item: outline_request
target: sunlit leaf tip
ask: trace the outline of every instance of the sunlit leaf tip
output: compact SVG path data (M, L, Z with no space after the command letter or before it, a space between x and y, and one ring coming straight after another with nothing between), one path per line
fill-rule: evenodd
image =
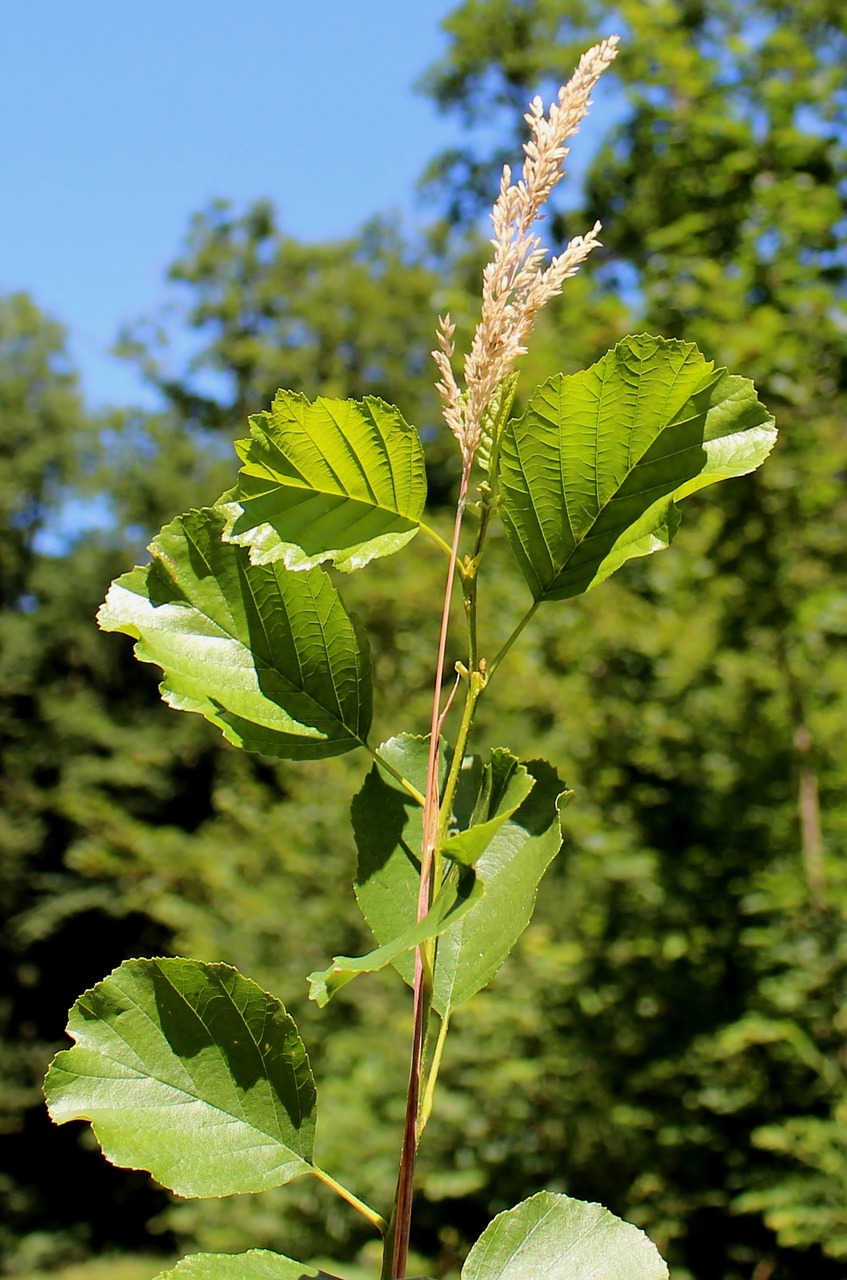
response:
M534 392L522 416L509 422L503 434L500 469L503 517L512 549L536 601L574 597L603 581L628 560L668 547L680 522L676 503L704 486L751 472L764 461L777 438L773 418L759 401L752 383L713 366L693 344L643 335L626 338L587 371L551 378Z
M302 395L280 390L269 411L250 417L251 436L235 445L243 464L235 487L219 500L226 517L225 539L248 547L254 565L281 561L289 570L304 570L328 561L343 572L361 568L373 559L396 552L417 534L427 493L423 450L417 431L404 420L398 409L373 396L360 401L320 397L312 402Z
M495 1217L471 1250L462 1269L460 1280L534 1280L537 1276L550 1280L667 1280L668 1269L653 1243L640 1229L622 1220L598 1204L584 1202L559 1194L541 1192Z
M200 1253L185 1257L172 1268L159 1274L154 1280L338 1280L329 1274L276 1253L261 1249L254 1249L240 1254L222 1254Z

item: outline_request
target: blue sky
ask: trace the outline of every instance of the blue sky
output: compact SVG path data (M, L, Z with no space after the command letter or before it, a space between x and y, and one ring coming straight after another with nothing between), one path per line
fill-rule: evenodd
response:
M40 306L68 326L74 355L92 404L142 398L135 372L107 354L121 323L156 310L165 298L164 271L179 249L190 214L220 195L242 206L261 196L275 201L283 229L297 237L319 239L348 234L376 210L414 212L414 185L429 158L458 139L458 123L442 118L413 84L447 46L439 22L459 0L325 0L311 5L292 0L101 0L8 0L0 8L0 291L29 290Z

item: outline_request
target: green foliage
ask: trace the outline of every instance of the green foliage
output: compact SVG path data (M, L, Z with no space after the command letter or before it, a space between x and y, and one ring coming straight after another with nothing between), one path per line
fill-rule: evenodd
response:
M766 1223L787 1246L807 1248L821 1241L824 1254L836 1259L847 1258L847 1219L843 1192L847 1159L845 1148L844 1127L847 1109L842 1101L835 1106L830 1116L793 1116L781 1124L765 1125L753 1134L756 1146L784 1157L788 1167L782 1177L768 1186L742 1193L736 1201L736 1210L745 1213L761 1213Z
M385 543L371 521L375 509L412 510L384 469L422 457L406 426L384 406L305 402L280 394L270 421L282 462L260 466L252 445L268 437L262 419L240 454L260 472L260 489L226 492L220 507L191 512L167 525L150 546L152 562L115 581L98 618L104 630L122 630L137 638L136 656L164 670L163 696L175 709L200 712L236 745L292 759L322 758L366 745L378 764L353 803L354 830L358 846L357 898L381 945L363 958L336 956L330 969L311 974L312 997L321 1007L356 975L383 969L415 950L413 1062L397 1194L390 1223L312 1162L315 1087L298 1032L280 1004L236 971L184 960L131 961L76 1001L68 1028L76 1047L56 1056L45 1088L54 1120L89 1118L105 1155L115 1163L147 1169L179 1194L199 1197L266 1190L310 1170L386 1235L383 1275L405 1275L415 1150L429 1118L451 1013L489 983L530 921L539 882L562 845L561 809L569 796L553 768L494 749L488 761L464 755L477 704L490 679L486 661L477 661L477 576L502 477L504 521L524 574L547 539L522 538L519 511L538 529L568 526L577 551L594 533L602 542L592 570L565 593L579 594L630 557L660 548L671 501L709 482L755 468L771 447L772 423L745 382L713 372L694 349L641 338L616 349L602 375L589 371L587 396L536 393L520 423L505 422L513 386L493 417L474 553L462 561L468 634L468 665L456 664L467 691L455 746L402 735L375 752L366 742L371 718L370 665L366 650L320 561L339 556L347 569L407 541ZM654 1249L645 1265L626 1257L637 1233L601 1210L562 1200L528 1204L496 1220L487 1241L469 1260L477 1275L508 1275L516 1258L574 1275L572 1251L588 1238L588 1257L609 1276L665 1275ZM541 397L554 444L538 431L540 450L520 452ZM314 523L291 517L292 489L317 503ZM289 1259L253 1254L256 1272L292 1274ZM565 594L559 580L570 558L564 555L534 600ZM194 1259L197 1274L229 1273L238 1261ZM441 1020L437 1046L427 1058L424 1031L433 1014ZM574 515L589 489L596 509L583 528ZM327 519L328 467L332 473L339 523ZM615 544L597 532L613 499ZM625 438L598 441L610 414ZM273 512L275 545L268 543L266 518ZM447 600L456 566L455 548L448 569ZM544 480L553 473L563 478L560 492ZM515 473L527 482L521 501ZM454 549L464 508L459 502ZM424 809L410 818L410 800ZM374 497L363 514L362 494Z
M185 1258L172 1269L159 1275L155 1280L334 1280L327 1274L268 1251L252 1250L238 1255L228 1255L198 1254Z
M565 1196L542 1192L494 1219L471 1251L462 1271L462 1280L520 1280L529 1275L543 1275L553 1280L576 1280L588 1274L600 1280L666 1280L667 1268L652 1244L642 1232L618 1219L600 1206L575 1201Z
M430 373L432 340L432 297L445 288L445 257L437 242L409 242L388 219L375 218L357 236L331 243L298 242L279 231L273 207L261 200L239 215L221 200L195 216L181 254L168 273L185 298L179 331L190 335L191 358L178 362L186 344L175 337L172 309L164 322L141 322L123 336L122 351L135 360L185 425L213 433L238 431L257 406L271 403L280 386L311 397L377 397L391 405L402 405L406 419L427 429L431 496L447 500L457 468L451 448L436 427L441 411ZM448 304L455 314L475 315L478 263L475 256L470 282L448 281Z
M16 294L0 300L0 516L0 596L4 609L16 608L27 589L36 551L36 540L56 514L68 489L82 482L91 463L95 437L93 425L84 413L77 381L64 349L64 330L43 316L26 294Z
M446 933L440 943L435 963L433 1005L443 1019L487 985L510 953L532 917L539 883L563 844L562 810L573 794L565 790L556 772L544 762L532 761L525 767L535 783L527 799L499 826L475 866L485 885L484 899ZM451 842L444 847L447 857Z
M51 1116L58 1123L88 1118L107 1157L117 1165L148 1170L160 1182L183 1196L218 1196L279 1186L307 1172L312 1163L316 1099L314 1082L304 1048L294 1024L280 1003L230 967L176 959L128 961L76 1002L67 1028L76 1045L55 1057L44 1085ZM137 1116L135 1125L125 1123L128 1113Z
M229 740L248 749L295 759L317 759L349 750L365 741L371 722L371 674L368 650L327 575L319 568L296 574L280 565L251 565L247 551L222 541L224 518L216 508L188 513L164 528L150 548L153 562L115 581L98 618L103 629L121 631L136 637L139 660L157 663L165 673L161 696L174 708L199 713L219 727Z
M387 944L407 930L416 918L423 830L421 807L397 781L398 772L421 793L425 790L429 747L428 738L406 734L401 734L379 745L378 755L384 766L374 765L351 804L351 822L357 850L357 860L354 890L360 910L378 943ZM392 962L405 981L412 985L415 959L401 951ZM446 743L441 743L439 785L443 786L447 768ZM394 772L386 775L385 764L390 765Z
M514 946L531 917L540 880L562 846L561 810L572 795L551 768L538 760L522 766L509 752L496 748L486 764L478 757L467 757L456 794L456 809L463 829L445 840L443 855L460 863L473 862L481 882L481 895L459 919L451 917L441 932L433 972L433 1007L442 1019L488 984ZM350 807L358 851L355 891L360 908L378 942L386 944L406 935L415 917L420 869L421 811L397 785L374 768ZM419 786L425 783L427 742L403 735L380 747L379 753ZM405 980L411 985L414 967L409 956L398 956L393 962Z
M826 1259L841 1247L844 1165L839 1169L836 1114L843 1103L844 932L845 774L840 730L846 714L843 625L845 542L844 194L847 163L841 72L847 47L844 14L826 4L629 4L476 2L458 5L445 24L451 43L428 85L439 101L486 128L432 170L443 206L455 217L476 208L500 161L489 149L493 113L515 121L514 105L573 63L590 30L627 30L613 74L620 90L581 203L557 218L563 237L599 215L610 257L584 284L590 296L559 312L566 345L581 314L621 289L646 329L700 345L719 365L742 366L780 422L781 442L761 474L716 492L710 511L685 533L688 556L631 567L573 613L537 613L527 647L510 658L510 673L527 696L515 699L513 738L521 713L535 728L539 750L563 762L581 801L569 821L569 894L542 920L496 989L506 1040L486 1062L487 1086L478 1089L478 1042L489 1034L494 1011L473 1005L466 1049L455 1042L454 1113L483 1095L499 1122L480 1122L457 1153L454 1137L441 1150L455 1168L432 1189L474 1186L467 1150L484 1150L492 1166L481 1197L508 1196L519 1180L498 1150L521 1151L522 1177L548 1178L566 1166L567 1189L605 1200L652 1232L678 1275L841 1274ZM517 1099L508 1054L533 1058L528 1108ZM564 1061L575 1064L561 1085L561 1108L548 1106L545 1082ZM524 994L557 979L557 993L528 1019ZM535 1152L522 1149L522 1134L543 1113ZM762 1041L746 1036L763 1017L773 1029ZM816 1153L791 1135L815 1133ZM616 815L614 836L603 829L601 813ZM564 704L571 713L557 723L549 708ZM556 1048L535 1057L547 1035Z
M424 455L417 433L391 408L371 396L361 403L320 399L311 405L303 396L278 391L271 412L251 418L252 438L235 446L244 463L237 484L223 505L228 517L225 540L250 548L251 563L264 564L280 560L290 569L307 569L329 559L337 569L351 571L403 547L417 531L426 496Z
M590 365L630 327L618 288L642 327L698 344L719 363L743 369L781 421L782 441L761 473L693 499L677 552L631 564L596 593L543 608L501 668L495 702L479 701L480 744L508 742L517 756L554 759L579 796L531 924L491 987L455 1015L418 1178L419 1242L449 1275L488 1217L540 1185L603 1201L650 1231L680 1277L841 1276L822 1251L838 1249L843 1223L844 860L845 718L843 252L837 200L845 168L838 93L843 64L843 19L830 5L790 5L775 23L770 6L628 5L615 133L594 169L587 217L602 216L609 255L598 272L578 276L537 330L522 385ZM150 367L174 412L120 415L96 481L110 495L117 526L98 543L75 538L50 557L29 537L18 605L3 597L2 707L3 1043L3 1251L36 1223L55 1248L147 1247L146 1229L175 1228L187 1249L239 1250L247 1238L306 1258L352 1256L362 1243L354 1214L310 1178L258 1197L181 1202L167 1210L88 1153L70 1125L48 1138L33 1123L39 1079L71 998L128 954L170 950L229 960L288 997L320 1075L324 1162L376 1204L389 1201L405 1054L393 1030L403 1016L401 984L359 982L320 1013L302 997L302 974L339 948L354 956L372 944L342 892L356 862L345 807L363 782L357 753L299 768L234 751L198 716L168 716L125 643L96 635L88 621L108 582L179 505L207 505L228 482L210 432L234 429L282 383L302 393L397 400L427 438L437 413L427 374L434 263L384 228L343 245L298 245L224 210L199 217L180 265L189 334L174 324L174 351L197 350L194 365ZM457 100L490 123L493 94L518 107L613 16L551 0L464 6L451 17L450 73ZM377 683L375 742L403 723L423 726L438 558L419 538L414 572L400 555L342 583L346 604L367 619ZM40 530L57 518L54 459L85 459L94 436L59 346L44 369L33 367L2 400L15 502L38 504ZM489 539L479 610L488 636L504 637L522 615L522 582L496 523ZM437 288L465 325L481 261L475 245ZM49 478L45 503L12 414L25 400ZM444 440L429 445L432 502L444 501ZM490 168L469 131L467 166L489 198ZM817 792L822 841L801 820L801 788ZM1 369L7 387L23 368L11 335ZM557 234L585 228L577 210L552 219ZM2 531L4 555L21 544L13 521ZM39 418L42 387L62 411Z
M151 1257L112 1255L58 1269L52 1268L48 1271L17 1273L17 1280L155 1280L165 1259L155 1259Z
M377 950L358 958L335 956L329 969L309 975L310 997L323 1007L334 994L360 973L374 973L395 962L402 953L413 951L423 943L439 938L444 933L457 925L476 904L486 886L470 868L462 868L454 880L446 884L420 922L409 925Z
M715 369L692 345L643 337L626 339L586 373L554 378L534 392L521 419L510 424L503 437L501 469L504 520L511 545L536 601L563 599L578 595L607 578L630 558L649 554L670 544L680 521L675 505L683 498L719 480L748 473L761 464L776 440L773 419L760 405L750 382Z

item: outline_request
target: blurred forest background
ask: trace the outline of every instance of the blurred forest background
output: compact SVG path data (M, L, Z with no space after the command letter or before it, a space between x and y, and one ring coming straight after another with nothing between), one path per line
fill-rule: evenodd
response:
M439 422L430 352L435 314L450 309L464 339L476 320L485 226L502 159L515 156L527 96L552 90L597 35L619 29L623 50L609 74L617 105L582 188L546 227L554 245L601 218L605 245L545 316L521 379L524 394L550 372L583 368L630 330L695 340L708 357L754 379L782 434L763 471L692 500L671 551L630 565L598 592L542 611L507 664L496 704L480 712L488 741L553 760L577 792L564 853L543 884L537 918L492 986L458 1015L421 1164L415 1243L434 1275L449 1275L491 1215L543 1187L601 1201L650 1232L679 1280L837 1280L847 1264L847 308L845 304L847 163L847 15L833 0L469 0L449 17L450 53L429 75L425 91L468 123L468 150L436 158L426 178L432 225L412 239L388 220L374 220L350 241L307 245L284 236L269 205L209 207L195 216L170 274L182 286L183 316L127 330L121 345L162 394L163 411L87 409L57 325L26 295L0 300L0 953L0 1258L9 1276L102 1254L268 1246L302 1257L355 1256L364 1243L357 1218L310 1180L259 1197L192 1203L173 1200L142 1175L109 1168L82 1126L50 1127L39 1087L75 996L129 955L181 953L229 961L282 996L301 1027L322 1091L321 1162L376 1205L391 1201L405 1088L408 994L391 970L319 1011L306 1001L305 973L369 944L348 889L354 863L346 809L368 763L355 756L296 767L238 753L198 717L174 715L156 697L156 671L133 661L130 641L99 634L92 618L111 578L142 558L146 540L178 510L214 500L234 476L231 442L281 385L315 396L377 394L398 405L429 441L432 502L447 515L456 460ZM423 543L344 582L373 639L379 694L375 738L425 726L441 562ZM504 636L527 593L505 555L486 583L492 628ZM516 127L497 156L475 147L474 124L508 105ZM97 533L56 538L72 512L95 500L109 517Z

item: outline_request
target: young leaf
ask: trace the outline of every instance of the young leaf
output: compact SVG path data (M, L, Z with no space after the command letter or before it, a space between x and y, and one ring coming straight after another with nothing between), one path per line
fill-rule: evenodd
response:
M561 811L573 795L564 788L554 769L543 761L531 761L525 767L534 784L525 801L499 826L476 863L476 871L485 884L485 896L462 918L440 936L435 963L433 1006L444 1017L483 988L500 968L531 919L539 883L562 845ZM467 836L480 828L472 827Z
M385 945L362 957L334 957L332 965L326 971L317 971L309 975L310 997L322 1007L344 986L360 973L377 971L394 962L401 953L413 951L420 943L438 936L468 912L483 894L483 885L471 868L459 868L457 876L443 886L425 917L419 923L414 923Z
M371 396L361 402L319 398L312 404L302 395L279 390L270 411L250 417L251 438L235 444L243 465L235 487L219 501L227 517L225 539L250 548L251 562L261 565L280 560L291 570L308 569L328 560L344 572L360 568L371 560L399 550L417 533L427 491L423 451L417 431L405 422L398 410Z
M158 1182L185 1197L210 1197L275 1188L311 1170L317 1095L306 1053L294 1023L280 1002L229 966L168 958L128 961L77 1000L70 1013L68 1032L76 1044L56 1055L44 1083L48 1108L55 1123L88 1119L107 1159L118 1166L148 1170Z
M445 856L458 863L471 866L475 865L500 829L528 796L534 785L534 779L523 765L506 749L496 748L491 751L491 761L484 766L478 756L466 761L455 802L459 825L464 826L461 815L463 792L462 782L470 783L472 794L472 810L467 821L467 828L449 836L442 850Z
M222 542L223 515L212 508L187 513L165 527L149 547L154 561L115 580L97 617L103 630L124 632L136 638L136 657L161 667L165 677L160 687L164 700L176 709L197 712L219 727L228 740L247 749L290 759L316 759L343 753L363 743L369 730L372 706L371 670L367 643L349 617L329 577L320 569L294 574L279 566L250 566L246 550Z
M245 1253L232 1255L203 1253L188 1256L177 1263L175 1267L159 1274L154 1280L338 1280L327 1273L266 1250L254 1249Z
M752 382L715 369L692 344L641 335L626 338L587 371L552 378L534 392L522 417L507 424L502 441L499 472L503 516L511 546L536 601L575 597L603 581L630 559L668 547L680 522L676 503L704 486L752 471L763 462L777 437L773 418L758 401Z
M471 1250L462 1268L461 1280L527 1280L531 1276L549 1280L667 1280L668 1269L652 1242L641 1230L621 1220L600 1205L579 1201L564 1195L542 1192L495 1217Z

